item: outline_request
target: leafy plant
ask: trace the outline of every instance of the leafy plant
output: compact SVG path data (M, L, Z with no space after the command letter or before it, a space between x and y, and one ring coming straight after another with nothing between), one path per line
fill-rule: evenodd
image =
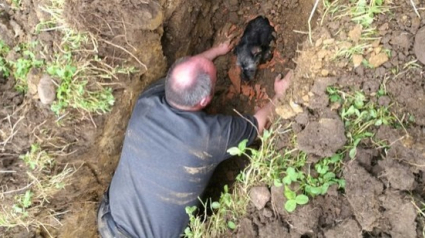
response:
M30 151L23 155L22 155L18 157L23 160L25 164L29 166L31 170L35 170L40 171L44 169L47 165L49 168L53 165L54 161L45 151L41 149L39 144L36 143L31 145L31 147Z
M77 71L77 66L73 65L71 60L71 56L69 55L66 57L60 58L54 63L48 65L47 72L54 77L60 79L60 83L57 89L57 99L51 106L52 111L58 115L62 113L64 109L71 107L89 112L93 112L104 113L110 110L115 100L113 96L111 88L105 88L101 87L100 90L90 90L88 87L88 80L82 80L81 77L84 71Z
M21 6L21 0L11 0L12 4L12 8L17 9L19 9Z
M24 195L19 195L15 197L15 201L18 202L12 206L12 210L13 209L15 213L20 214L24 217L28 217L28 213L26 209L30 207L32 205L32 201L33 193L29 190L27 190Z
M351 12L352 20L353 21L364 26L368 27L373 23L375 15L378 14L384 13L384 12L388 11L388 8L383 5L384 1L382 0L351 0L351 3L354 3L354 7L351 8Z
M357 91L352 94L345 93L329 86L327 89L331 102L333 100L344 101L340 113L340 115L344 123L346 130L346 135L349 140L348 144L346 147L349 152L350 158L354 159L357 152L357 147L362 140L367 138L371 138L375 135L370 131L374 127L378 127L382 125L389 125L394 123L395 119L390 112L388 107L380 106L366 97L362 91ZM386 94L384 87L380 87L376 97L384 96Z
M336 154L329 158L325 158L316 163L314 167L318 175L314 177L309 174L306 179L305 184L305 193L313 197L319 195L325 195L327 192L329 187L334 184L338 184L338 188L345 188L345 180L336 177L336 172L339 172L342 161L342 154Z
M44 65L44 61L36 59L35 55L32 51L37 43L33 43L31 44L21 44L14 48L15 51L22 54L22 57L17 59L16 61L10 61L9 63L12 69L13 75L16 81L15 88L18 92L26 93L28 91L28 87L27 76L31 68L40 68Z
M297 205L303 205L308 203L309 199L306 195L302 194L298 194L298 195L287 186L285 186L284 194L287 199L287 200L284 206L285 208L288 212L292 212L296 209Z

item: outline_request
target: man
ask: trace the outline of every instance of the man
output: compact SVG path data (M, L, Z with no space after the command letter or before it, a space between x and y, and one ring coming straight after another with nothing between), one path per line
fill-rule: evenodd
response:
M181 59L173 65L165 79L156 83L143 92L136 103L125 137L120 161L112 180L109 190L102 200L98 215L99 231L102 237L179 237L188 224L188 216L185 212L185 207L199 204L198 198L204 190L216 166L222 161L230 157L226 151L244 139L248 139L250 144L262 132L268 118L275 109L272 101L252 116L241 117L220 115L209 115L202 111L210 102L214 94L216 79L216 69L212 60L229 52L231 48L230 42L226 42L195 56ZM293 76L291 71L284 80L280 80L280 75L276 77L274 102L283 95L289 85L289 79Z

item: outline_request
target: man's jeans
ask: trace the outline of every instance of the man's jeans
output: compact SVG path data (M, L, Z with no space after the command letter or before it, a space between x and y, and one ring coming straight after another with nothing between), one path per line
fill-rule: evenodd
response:
M123 229L117 226L112 217L109 204L109 188L104 195L99 207L98 212L98 229L99 233L102 238L125 238L132 237L126 233Z

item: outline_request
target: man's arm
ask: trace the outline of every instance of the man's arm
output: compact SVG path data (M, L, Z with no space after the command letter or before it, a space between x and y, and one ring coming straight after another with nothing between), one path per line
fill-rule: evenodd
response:
M279 74L275 79L274 87L275 91L275 95L271 101L262 108L257 111L254 115L254 116L257 120L258 124L258 135L260 136L262 133L269 118L273 113L275 109L275 106L278 101L278 99L282 97L285 93L287 89L288 89L293 77L293 71L291 70L285 75L284 79L281 80L281 75Z
M200 56L208 59L212 61L217 57L223 55L227 54L231 49L232 47L231 41L229 40L216 46L197 55L195 56Z

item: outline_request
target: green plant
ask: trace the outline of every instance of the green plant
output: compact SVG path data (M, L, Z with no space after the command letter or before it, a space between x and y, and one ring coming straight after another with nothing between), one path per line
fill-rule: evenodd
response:
M383 5L384 1L382 0L350 0L350 2L354 4L350 11L351 16L353 21L364 26L368 27L373 23L375 15L378 14L384 13L384 12L388 11L388 8Z
M306 178L304 187L305 193L313 197L319 195L325 195L327 192L329 187L334 184L338 184L338 188L345 189L345 180L336 177L336 173L340 171L341 167L343 154L336 154L331 157L321 159L318 163L315 164L314 168L317 173L317 177L313 177L310 173Z
M111 88L100 87L96 90L91 90L88 85L89 81L88 79L84 79L85 71L85 67L77 71L77 66L72 64L72 56L69 54L61 58L58 58L55 62L48 65L47 72L52 76L60 79L60 83L57 89L57 99L51 106L52 111L58 115L62 113L66 108L71 107L89 112L94 112L103 113L111 110L111 108L115 101L112 92Z
M39 144L36 143L31 145L31 147L30 151L23 155L20 155L19 158L23 160L27 166L29 166L31 170L35 170L39 171L43 170L47 167L49 169L51 168L54 162L54 160L48 155L46 151L42 150Z
M21 6L21 0L11 0L12 4L12 8L17 9L19 9Z
M285 208L288 212L292 212L296 209L297 205L303 205L308 203L309 199L306 195L302 194L298 194L298 195L287 186L285 186L284 194L287 199L287 200L284 206Z
M9 77L10 73L10 66L9 66L7 61L5 58L9 52L10 51L9 47L5 44L3 40L0 40L0 72L1 72L3 77Z
M355 95L344 94L344 102L340 114L346 128L346 134L349 140L348 147L350 158L355 159L358 144L364 139L373 137L374 134L369 130L374 126L388 125L394 123L395 119L390 112L388 107L380 106L376 105L374 102L367 99L363 92L358 91L353 94ZM378 97L385 93L382 87L378 93Z
M30 207L32 205L32 201L33 193L29 190L28 190L24 193L26 194L15 196L16 205L15 203L12 207L13 211L17 214L21 214L24 218L27 217L28 217L28 213L26 209Z
M184 236L191 238L216 237L228 229L234 230L236 227L235 220L241 216L247 204L247 200L246 197L240 197L234 193L230 195L228 186L226 185L220 197L219 201L212 202L207 200L205 203L201 201L201 205L204 209L204 218L195 215L195 211L199 208L195 206L190 206L186 207L186 212L189 216L189 226L184 231ZM206 216L208 209L214 213L209 217Z
M37 42L29 44L21 44L14 48L15 51L22 54L22 57L17 59L16 61L10 61L9 63L11 66L14 78L16 79L15 89L20 92L25 93L28 91L28 87L27 76L31 68L40 68L44 65L44 61L36 59L35 55L32 51Z

